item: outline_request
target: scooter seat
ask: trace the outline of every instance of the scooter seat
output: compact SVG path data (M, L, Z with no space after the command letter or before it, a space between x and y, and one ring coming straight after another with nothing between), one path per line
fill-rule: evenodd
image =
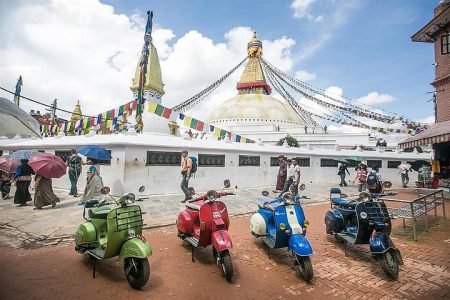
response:
M186 203L185 207L186 206L188 208L190 208L196 210L200 210L200 206L196 204L192 203Z
M279 205L279 203L277 200L264 198L259 198L258 201L258 206L263 209L266 209L274 211L276 207L280 206Z
M107 216L111 209L108 207L98 207L100 208L96 208L90 209L88 210L88 214L89 218L96 219L107 219Z
M337 205L343 208L351 209L355 209L357 204L360 202L355 201L351 201L345 200L342 198L332 198L331 200L333 204Z

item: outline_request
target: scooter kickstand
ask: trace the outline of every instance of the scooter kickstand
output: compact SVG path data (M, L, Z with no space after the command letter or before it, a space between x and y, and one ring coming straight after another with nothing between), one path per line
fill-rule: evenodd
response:
M95 277L96 273L96 260L93 260L93 277L95 280L96 275Z
M347 248L347 243L348 242L344 241L344 251L345 257L348 257Z
M192 262L195 263L195 254L194 256L195 251L195 247L192 247Z

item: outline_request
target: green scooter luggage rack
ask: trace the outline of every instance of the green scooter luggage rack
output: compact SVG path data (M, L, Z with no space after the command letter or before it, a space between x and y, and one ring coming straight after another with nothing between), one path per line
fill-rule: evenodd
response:
M141 210L140 206L135 205L137 206L131 206L124 208L118 208L116 214L115 219L116 217L116 225L117 223L116 231L129 230L127 229L141 227L144 225L143 222Z

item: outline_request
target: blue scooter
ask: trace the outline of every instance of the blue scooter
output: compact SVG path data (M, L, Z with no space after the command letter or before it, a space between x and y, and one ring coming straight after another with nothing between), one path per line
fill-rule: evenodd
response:
M352 200L348 200L346 195L341 193L340 188L331 188L330 193L331 209L326 213L325 217L326 233L333 235L338 242L356 244L369 244L369 248L372 255L379 261L382 268L387 275L395 280L398 279L399 265L404 265L400 251L395 246L390 238L391 226L391 217L384 202L378 198L387 194L381 193L377 194L362 192L357 199ZM390 185L385 181L385 187Z
M250 222L250 228L253 235L261 239L270 249L287 247L295 258L295 264L301 276L306 282L310 282L313 277L313 269L310 257L313 253L311 246L306 237L306 232L309 225L309 221L305 220L305 216L299 201L303 196L294 196L290 193L286 193L280 197L274 198L262 198L258 199L258 204L259 208L256 213L252 215ZM263 196L268 197L269 193L264 190Z

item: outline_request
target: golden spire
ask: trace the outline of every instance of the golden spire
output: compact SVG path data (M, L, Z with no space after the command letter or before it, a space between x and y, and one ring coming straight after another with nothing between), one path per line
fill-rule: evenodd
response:
M144 46L135 71L135 75L130 88L135 94L138 92L141 78L144 78L142 93L147 100L161 102L161 96L164 95L164 84L162 80L161 70L157 51L152 42L152 24L153 12L149 11L145 35L144 36ZM142 66L145 66L145 74L141 74L141 70Z
M82 119L82 114L79 102L78 100L77 103L71 116L71 121L77 121Z
M255 31L251 40L248 44L247 46L248 52L248 57L261 57L262 55L262 42L259 40L258 40L256 31Z
M263 51L262 42L258 39L255 31L251 40L247 45L248 55L249 60L241 76L240 80L237 85L238 93L241 94L270 94L271 90L265 80L264 74L260 63L260 59Z

